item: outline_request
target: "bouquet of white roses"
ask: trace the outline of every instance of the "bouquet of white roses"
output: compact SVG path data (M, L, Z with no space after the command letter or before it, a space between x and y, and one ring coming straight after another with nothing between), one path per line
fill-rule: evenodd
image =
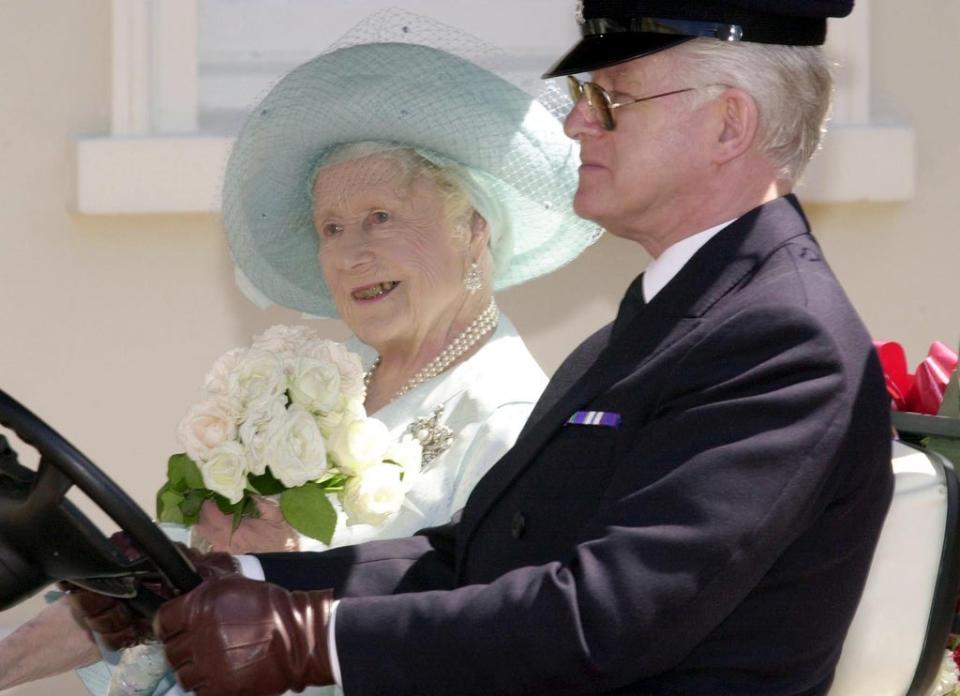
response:
M339 517L327 495L338 493L348 523L381 524L398 511L421 466L422 447L410 434L394 442L383 422L367 417L363 405L365 390L361 360L341 344L319 338L313 330L300 326L275 326L255 338L250 347L231 350L218 359L205 379L203 400L191 407L179 426L178 437L185 451L169 459L167 481L157 494L158 520L189 525L195 524L204 501L211 498L224 513L233 515L235 529L245 517L258 516L254 496L277 496L283 518L300 533L329 544Z

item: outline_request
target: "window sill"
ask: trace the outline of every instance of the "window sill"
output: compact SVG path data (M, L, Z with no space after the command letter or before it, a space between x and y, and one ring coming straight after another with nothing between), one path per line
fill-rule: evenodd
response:
M74 139L76 170L75 210L84 214L163 214L215 212L219 210L220 186L233 138L224 136L189 136L115 137L78 137ZM915 147L913 130L908 126L884 126L872 124L834 124L823 150L813 159L799 194L808 203L837 203L867 201L903 201L913 197L915 178Z
M853 124L834 123L829 129L822 150L816 154L809 166L798 193L802 201L817 203L886 202L906 201L913 197L915 186L915 137L912 127L905 125Z
M85 214L160 214L217 212L220 206L220 187L227 160L233 141L233 137L196 135L192 136L102 137L77 137L74 141L76 180L74 208Z

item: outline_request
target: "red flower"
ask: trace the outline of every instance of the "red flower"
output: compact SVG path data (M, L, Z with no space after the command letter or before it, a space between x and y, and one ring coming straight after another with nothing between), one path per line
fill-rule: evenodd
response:
M888 393L891 395L893 409L899 411L909 411L934 415L938 413L950 377L957 368L958 362L958 355L941 342L933 342L925 359L918 367L915 374L908 373L905 351L899 343L873 341L884 370Z

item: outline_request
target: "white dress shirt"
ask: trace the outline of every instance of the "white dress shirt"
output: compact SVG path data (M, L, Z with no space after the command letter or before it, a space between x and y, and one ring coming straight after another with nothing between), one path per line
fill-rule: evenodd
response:
M687 263L700 248L719 232L736 220L732 219L701 232L685 238L668 247L658 258L652 260L645 269L642 284L643 295L645 302L649 303Z

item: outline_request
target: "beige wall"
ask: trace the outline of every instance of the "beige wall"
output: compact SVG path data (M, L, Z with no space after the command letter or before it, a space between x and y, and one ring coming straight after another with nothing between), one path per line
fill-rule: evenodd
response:
M202 377L213 358L271 323L300 321L294 313L281 310L262 312L249 306L233 287L227 254L215 220L203 216L81 217L66 208L71 181L70 135L105 132L109 125L109 2L105 0L0 0L0 273L0 387L22 400L77 444L149 510L168 454L175 449L174 426L197 392ZM927 0L907 6L896 0L873 0L874 106L878 114L909 121L917 132L917 195L906 204L817 206L808 211L827 254L874 335L902 339L915 362L932 339L960 342L960 317L955 300L960 261L957 115L960 111L960 5L954 0ZM622 290L643 265L646 257L634 244L606 238L572 266L547 279L504 293L500 300L548 371L586 334L612 317ZM20 694L81 693L73 676L10 692ZM36 600L0 615L0 625L15 625L36 610ZM343 337L343 328L330 322L331 336Z
M960 306L957 281L960 277L960 142L957 125L960 112L960 4L952 0L935 0L906 4L892 0L871 0L872 106L876 117L910 123L916 131L916 196L904 204L851 204L810 208L812 224L833 266L875 338L899 339L906 346L912 366L924 357L931 341L940 339L956 349L960 341Z

